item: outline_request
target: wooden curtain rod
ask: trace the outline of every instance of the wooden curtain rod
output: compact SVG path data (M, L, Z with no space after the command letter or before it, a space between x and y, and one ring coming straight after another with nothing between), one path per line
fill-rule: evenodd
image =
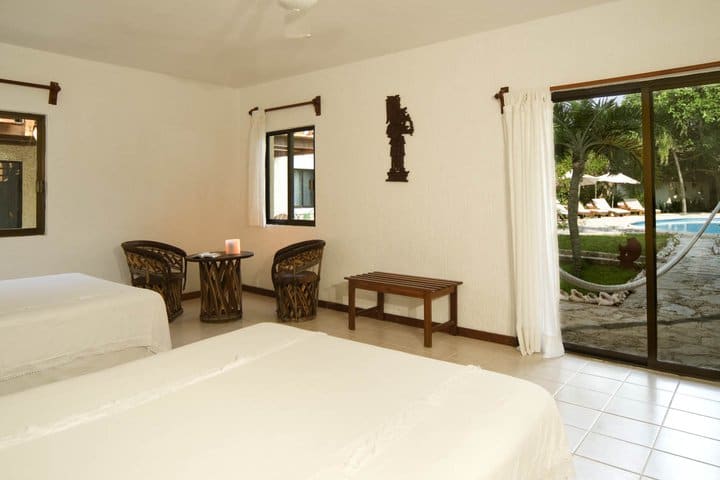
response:
M61 88L58 83L53 81L48 85L25 82L6 79L0 79L0 83L34 88L45 89L49 90L49 96L48 103L53 105L57 105L57 98Z
M312 105L314 108L316 116L321 116L321 96L317 96L309 101L292 104L274 107L264 109L264 112L267 112L292 108L309 105ZM251 115L253 111L259 110L259 107L255 107L249 110L248 114Z
M603 85L607 84L620 83L662 76L695 71L714 68L720 68L720 61L715 61L702 64L680 67L622 76L590 81L569 84L550 86L550 92L565 90L569 90Z
M706 63L668 69L659 70L637 74L628 75L590 81L552 86L550 88L550 92L578 89L610 84L620 83L663 76L689 72L716 68L720 68L720 61L715 61ZM509 92L509 87L503 87L493 96L500 101L501 113L504 113L504 94Z

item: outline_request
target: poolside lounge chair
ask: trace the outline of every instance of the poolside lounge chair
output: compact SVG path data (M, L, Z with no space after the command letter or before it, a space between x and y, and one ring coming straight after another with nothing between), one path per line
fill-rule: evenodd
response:
M581 202L578 202L578 215L582 217L591 216L606 216L610 213L608 210L596 209L589 209L584 207Z
M644 214L645 209L640 202L636 199L623 199L623 201L618 203L618 206L632 213Z
M611 215L618 216L622 216L630 214L628 210L621 208L614 208L609 205L605 198L593 198L592 201L594 206L599 209L609 211Z
M567 219L568 215L568 211L566 207L558 202L556 204L556 212L559 220Z

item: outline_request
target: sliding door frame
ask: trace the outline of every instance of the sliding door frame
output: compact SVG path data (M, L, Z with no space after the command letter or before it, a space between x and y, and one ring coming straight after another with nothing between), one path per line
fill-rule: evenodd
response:
M716 380L720 379L720 371L663 361L658 359L658 328L656 236L655 222L656 218L655 171L656 158L654 132L653 94L658 91L676 88L689 87L720 83L720 70L686 75L670 76L640 81L635 81L588 88L552 92L552 102L560 102L616 95L641 94L642 122L642 162L644 195L646 208L645 213L646 290L647 357L571 343L564 343L566 350L643 366L656 370L673 373Z

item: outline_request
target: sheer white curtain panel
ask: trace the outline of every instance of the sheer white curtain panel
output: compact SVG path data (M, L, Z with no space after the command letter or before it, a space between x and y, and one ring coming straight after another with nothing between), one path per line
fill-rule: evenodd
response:
M248 222L250 226L254 226L265 227L265 174L266 136L265 113L259 109L252 112L248 144L248 184L247 188L248 196Z
M517 334L521 352L524 356L541 351L546 358L561 356L564 352L561 335L559 307L559 273L555 200L555 169L553 123L553 106L549 89L511 91L506 94L503 120L506 158L509 176L512 237L514 309Z

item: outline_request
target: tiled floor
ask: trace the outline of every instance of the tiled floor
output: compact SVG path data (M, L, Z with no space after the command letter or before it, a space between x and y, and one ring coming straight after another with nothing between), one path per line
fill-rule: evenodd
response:
M300 328L323 331L331 335L462 364L475 364L487 369L526 379L540 385L554 395L566 428L569 446L574 455L578 480L648 479L667 480L720 480L720 384L702 382L686 378L656 373L570 354L558 359L544 360L537 355L523 358L514 348L440 333L433 335L433 349L422 347L422 331L416 328L359 317L356 331L347 330L347 315L322 308L315 320L294 325ZM246 293L244 297L244 318L236 323L206 324L198 321L199 300L184 301L185 313L170 325L174 347L256 323L275 320L273 299Z

